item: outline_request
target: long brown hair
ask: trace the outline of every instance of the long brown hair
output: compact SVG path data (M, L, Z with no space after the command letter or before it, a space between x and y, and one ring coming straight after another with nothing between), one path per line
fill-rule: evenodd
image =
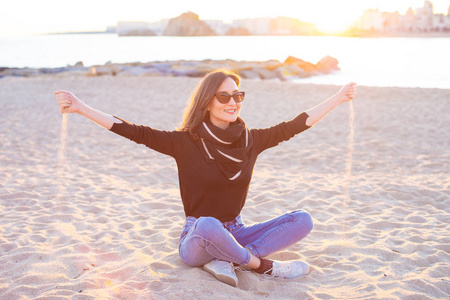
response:
M191 96L184 113L182 123L179 129L181 131L187 131L195 137L194 129L204 120L208 113L207 109L210 102L214 97L217 91L226 78L230 78L233 79L239 88L240 78L236 72L228 69L218 69L211 72L204 76L195 89Z

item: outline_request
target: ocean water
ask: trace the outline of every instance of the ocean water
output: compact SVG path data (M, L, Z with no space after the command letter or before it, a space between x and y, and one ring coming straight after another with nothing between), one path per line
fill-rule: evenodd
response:
M244 37L226 36L204 37L119 37L114 34L64 34L62 35L40 35L16 37L0 37L0 67L29 67L33 68L50 67L63 67L81 61L87 66L106 63L110 61L114 63L177 60L229 59L240 60L263 60L276 59L283 61L290 55L315 63L327 55L338 58L341 71L331 74L302 79L298 82L328 84L342 84L353 81L361 85L436 88L450 89L450 38L368 38L322 37L272 36L256 36Z

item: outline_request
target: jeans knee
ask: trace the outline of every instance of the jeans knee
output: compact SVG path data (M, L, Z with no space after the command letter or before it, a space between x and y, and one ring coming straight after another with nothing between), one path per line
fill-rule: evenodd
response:
M301 232L305 233L305 236L311 232L313 228L313 222L312 217L308 212L301 210L297 211L295 211L291 213Z
M214 237L214 233L223 228L223 224L217 219L212 217L200 217L196 222L194 226L195 226L195 228L196 234L208 239L212 234Z

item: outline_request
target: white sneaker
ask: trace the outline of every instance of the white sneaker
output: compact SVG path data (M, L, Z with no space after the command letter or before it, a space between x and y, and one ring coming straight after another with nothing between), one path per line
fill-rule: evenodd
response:
M238 283L238 279L235 273L233 263L224 261L216 259L209 262L203 266L204 269L214 275L218 280L230 285L234 287L237 287Z
M309 274L311 270L310 266L306 263L301 261L274 261L272 269L268 270L262 275L268 278L278 277L281 278L290 279ZM272 271L270 275L266 273L270 272L268 271Z

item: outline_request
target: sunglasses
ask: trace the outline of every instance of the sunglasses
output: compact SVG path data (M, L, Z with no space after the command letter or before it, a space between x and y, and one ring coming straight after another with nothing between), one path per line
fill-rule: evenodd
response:
M239 103L243 101L245 96L245 92L241 91L239 92L237 92L231 95L227 94L229 93L222 92L215 94L215 96L220 103L225 104L229 102L232 97L236 103Z

